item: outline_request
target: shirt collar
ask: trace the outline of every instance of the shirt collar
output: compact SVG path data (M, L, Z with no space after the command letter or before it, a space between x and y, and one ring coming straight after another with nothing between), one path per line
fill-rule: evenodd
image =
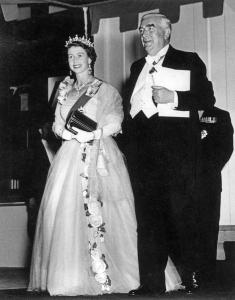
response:
M154 61L155 61L157 64L159 60L166 55L166 51L167 52L169 48L169 44L168 44L165 46L154 56L147 55L146 58L145 57L147 63L151 65L152 65Z

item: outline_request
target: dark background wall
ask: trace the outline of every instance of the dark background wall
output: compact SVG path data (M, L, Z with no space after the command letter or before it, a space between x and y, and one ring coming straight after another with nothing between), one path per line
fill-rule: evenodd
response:
M21 185L15 190L10 188L11 180L15 178L21 182L25 172L30 153L29 132L30 128L35 127L40 123L51 117L50 115L51 111L48 107L48 77L68 75L68 70L65 43L69 35L73 36L75 33L82 35L84 32L83 9L78 9L68 10L52 14L48 14L48 5L35 5L31 6L31 18L19 21L6 22L0 8L0 167L0 202L16 201L21 195ZM28 93L28 110L22 112L21 105L20 93ZM13 89L8 89L11 87L19 87L13 96Z

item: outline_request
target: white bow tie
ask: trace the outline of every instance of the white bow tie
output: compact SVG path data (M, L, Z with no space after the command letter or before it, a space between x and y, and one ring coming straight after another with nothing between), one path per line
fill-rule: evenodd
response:
M147 63L152 66L153 65L157 65L160 61L165 55L157 56L151 56L147 55L146 58L145 57Z

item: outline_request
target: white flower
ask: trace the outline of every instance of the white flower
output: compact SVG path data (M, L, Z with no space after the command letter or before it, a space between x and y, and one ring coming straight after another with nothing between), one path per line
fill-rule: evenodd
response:
M88 197L88 192L86 188L85 190L83 190L82 194L83 192L83 197L86 197L84 198Z
M67 85L66 82L62 81L59 85L59 88L62 92L62 90L66 89Z
M101 259L97 260L99 259L95 260L93 260L92 263L92 269L94 273L100 274L104 272L105 272L106 268L106 266L105 262Z
M103 284L106 282L107 278L107 276L105 272L98 274L95 275L95 280L100 283Z
M70 78L70 76L66 76L68 77L64 77L66 78L61 82L67 85L72 85L74 83L74 79Z
M60 103L64 103L62 102L66 100L66 98L67 94L72 87L72 85L74 81L74 79L71 79L68 75L59 85L59 91L58 100Z
M88 205L88 209L90 214L93 215L98 215L99 213L99 206L97 202L91 201L93 202L89 202Z
M103 284L102 287L102 291L106 292L110 292L111 289L109 285L105 284Z
M97 228L98 227L102 224L102 217L98 215L99 216L93 215L92 215L89 217L90 223L92 226Z
M59 94L58 98L57 98L60 103L63 101L65 101L65 99L67 92L66 90L61 90L60 92L59 90Z
M92 259L95 260L99 260L101 257L101 252L97 249L93 249L90 251Z
M89 174L88 173L89 167L90 166L86 165L84 167L84 173L87 177Z

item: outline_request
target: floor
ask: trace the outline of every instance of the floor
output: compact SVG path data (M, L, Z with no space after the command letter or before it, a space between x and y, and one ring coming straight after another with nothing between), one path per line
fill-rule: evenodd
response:
M60 300L67 299L69 300L74 299L86 299L114 300L118 299L125 300L130 300L130 296L123 294L116 294L93 297L89 296L65 297L64 296L52 297L45 293L30 293L26 291L26 288L28 280L28 271L24 269L8 268L0 268L0 299L22 299L20 300L29 299L46 299L51 300L55 298ZM230 300L235 299L235 258L234 260L235 252L232 258L226 261L218 261L217 274L217 283L213 290L207 291L201 291L194 295L187 296L179 292L175 292L156 297L155 298L146 296L147 297L135 297L136 300L143 299L188 299L201 299L212 300L216 299L225 300Z

